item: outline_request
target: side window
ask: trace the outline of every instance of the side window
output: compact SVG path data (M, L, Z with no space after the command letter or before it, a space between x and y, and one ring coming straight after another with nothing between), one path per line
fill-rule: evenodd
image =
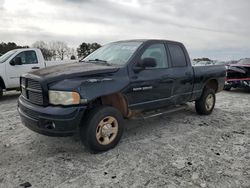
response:
M164 44L154 44L150 46L144 51L144 52L141 57L141 60L145 58L154 58L157 64L155 68L168 68L168 60L165 47Z
M37 64L38 62L37 57L35 51L26 51L22 52L15 57L16 59L16 57L20 57L21 59L22 64Z
M187 64L184 52L181 46L180 46L176 44L168 44L168 45L172 59L173 67L182 67L187 66Z

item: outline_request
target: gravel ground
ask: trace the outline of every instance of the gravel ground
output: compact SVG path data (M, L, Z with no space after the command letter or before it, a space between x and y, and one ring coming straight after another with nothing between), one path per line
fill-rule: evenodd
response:
M8 93L0 102L0 188L18 187L23 183L28 182L34 187L55 187L59 188L68 187L191 187L250 187L250 93L242 90L234 90L230 92L222 92L217 95L217 102L213 114L209 116L200 116L195 113L194 106L191 102L187 110L147 120L135 120L127 122L123 138L118 146L112 150L101 154L90 154L84 147L77 136L64 138L53 138L40 135L29 130L22 125L16 109L18 93L12 92Z

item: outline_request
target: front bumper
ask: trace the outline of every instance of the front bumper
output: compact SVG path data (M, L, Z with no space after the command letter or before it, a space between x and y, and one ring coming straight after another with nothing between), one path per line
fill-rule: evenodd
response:
M18 102L18 111L20 115L22 123L28 128L38 133L49 136L68 136L73 135L77 131L87 107L85 106L62 107L52 106L44 107L32 104L27 101L20 95Z

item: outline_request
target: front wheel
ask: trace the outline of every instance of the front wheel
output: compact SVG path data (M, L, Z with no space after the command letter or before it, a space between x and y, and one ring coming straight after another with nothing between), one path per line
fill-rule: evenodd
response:
M87 148L95 152L106 151L116 146L120 140L123 132L123 118L120 112L114 108L112 107L106 106L102 106L92 110L89 112L83 124L80 128L80 136L83 143Z
M1 86L0 87L0 99L3 95L3 90Z
M215 91L212 89L205 89L203 92L201 97L196 102L195 100L195 105L196 111L197 113L203 115L207 115L211 114L214 108L216 100Z

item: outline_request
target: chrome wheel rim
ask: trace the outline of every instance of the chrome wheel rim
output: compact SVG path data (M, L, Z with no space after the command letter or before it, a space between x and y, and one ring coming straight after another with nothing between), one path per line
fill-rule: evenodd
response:
M214 96L211 94L209 94L206 99L205 106L208 111L209 111L213 108L214 102Z
M96 130L96 138L99 144L103 145L107 145L113 142L116 137L117 137L118 131L118 122L115 117L110 116L106 116L108 117L103 118L99 123Z

